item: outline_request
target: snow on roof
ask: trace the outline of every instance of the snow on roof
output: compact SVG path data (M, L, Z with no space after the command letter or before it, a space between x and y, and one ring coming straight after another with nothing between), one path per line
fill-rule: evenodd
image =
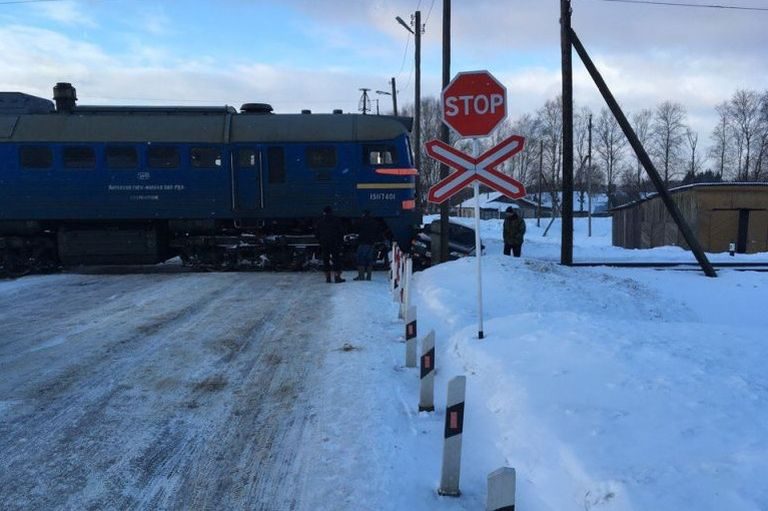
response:
M513 202L513 199L509 199L499 192L487 192L480 194L480 208L501 211L505 210L507 207L518 208L520 207ZM459 208L474 208L475 204L475 199L472 197L459 204ZM505 199L511 202L502 202Z
M718 188L737 187L741 188L756 187L764 187L768 188L768 183L764 182L715 182L713 183L693 183L672 188L668 190L670 194L678 193L698 188ZM609 211L617 211L625 209L660 196L659 192L651 192L641 199L622 204L610 209Z
M480 194L480 209L502 211L509 207L518 208L520 207L515 200L507 198L499 192L488 192ZM599 212L607 209L608 200L607 194L592 194L592 212ZM588 199L585 193L582 202L581 192L574 192L574 211L586 211L588 204ZM550 193L546 192L542 194L542 208L547 209L551 209L552 205L552 197ZM518 200L536 206L538 201L538 194L534 193ZM458 207L463 208L474 208L475 203L473 197L461 202ZM557 192L558 204L562 204L562 192Z

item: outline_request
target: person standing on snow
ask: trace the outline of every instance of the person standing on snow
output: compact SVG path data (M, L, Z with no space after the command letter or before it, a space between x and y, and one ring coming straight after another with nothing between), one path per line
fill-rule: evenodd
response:
M335 276L333 282L338 283L346 282L341 276L342 266L343 238L343 228L341 220L333 214L331 206L326 206L323 210L323 215L317 220L315 231L315 235L320 245L323 262L323 267L325 274L327 283L331 283L331 270L333 269Z
M520 257L522 245L524 241L524 235L526 230L526 226L525 222L512 207L506 207L506 214L503 225L504 255L510 255L510 250L514 255L514 257Z
M371 280L371 275L373 263L373 246L379 237L379 224L375 219L371 217L369 210L364 210L359 226L358 247L356 252L358 276L352 279L356 281L367 280Z

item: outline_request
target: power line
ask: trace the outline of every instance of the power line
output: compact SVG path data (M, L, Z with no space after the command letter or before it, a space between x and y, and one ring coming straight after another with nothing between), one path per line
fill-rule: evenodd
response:
M435 0L432 0L424 25L427 25L432 12L434 6Z
M651 0L599 0L605 2L610 2L653 5L662 6L669 6L691 8L705 8L716 9L733 10L756 11L768 11L768 8L756 7L750 7L715 4L698 4L678 2L670 2Z
M4 1L0 1L0 5L17 4L35 3L46 2L52 2L65 1L63 0L2 0Z
M407 37L406 43L403 54L403 57L400 70L398 72L398 79L399 79L405 66L406 61L408 53L408 51L410 43L410 33Z

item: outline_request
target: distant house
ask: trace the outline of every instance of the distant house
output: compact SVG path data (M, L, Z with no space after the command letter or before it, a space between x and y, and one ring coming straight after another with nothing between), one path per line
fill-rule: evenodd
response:
M520 199L511 199L498 192L481 193L480 214L481 219L502 218L507 207L511 206L519 210L524 218L536 218L538 210L538 194L532 194ZM592 199L592 207L593 215L607 215L607 197L603 195L594 195ZM588 201L585 195L583 200L577 191L574 195L574 216L587 216ZM470 198L459 204L456 208L457 215L461 217L474 217L474 198ZM541 198L541 216L546 217L552 216L552 194L544 193ZM562 201L562 193L557 194L558 206Z
M536 216L536 204L531 202L527 198L517 199L511 199L498 192L480 193L480 219L497 219L504 218L505 211L509 206L517 210L523 218L530 218ZM475 198L470 198L460 203L455 209L458 216L463 217L474 217L475 205ZM549 208L543 208L542 215L551 215Z
M729 251L729 245L733 242L737 253L752 253L768 251L768 183L701 183L671 189L670 193L705 251L712 252ZM612 210L613 222L612 245L627 248L648 248L671 245L688 248L676 225L667 211L660 197L656 194L646 199L623 205Z

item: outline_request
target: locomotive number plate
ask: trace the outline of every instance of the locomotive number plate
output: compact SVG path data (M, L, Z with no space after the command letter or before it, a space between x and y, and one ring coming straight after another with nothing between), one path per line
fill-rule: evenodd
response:
M369 194L369 200L373 200L377 201L384 200L396 200L396 193L377 192Z

